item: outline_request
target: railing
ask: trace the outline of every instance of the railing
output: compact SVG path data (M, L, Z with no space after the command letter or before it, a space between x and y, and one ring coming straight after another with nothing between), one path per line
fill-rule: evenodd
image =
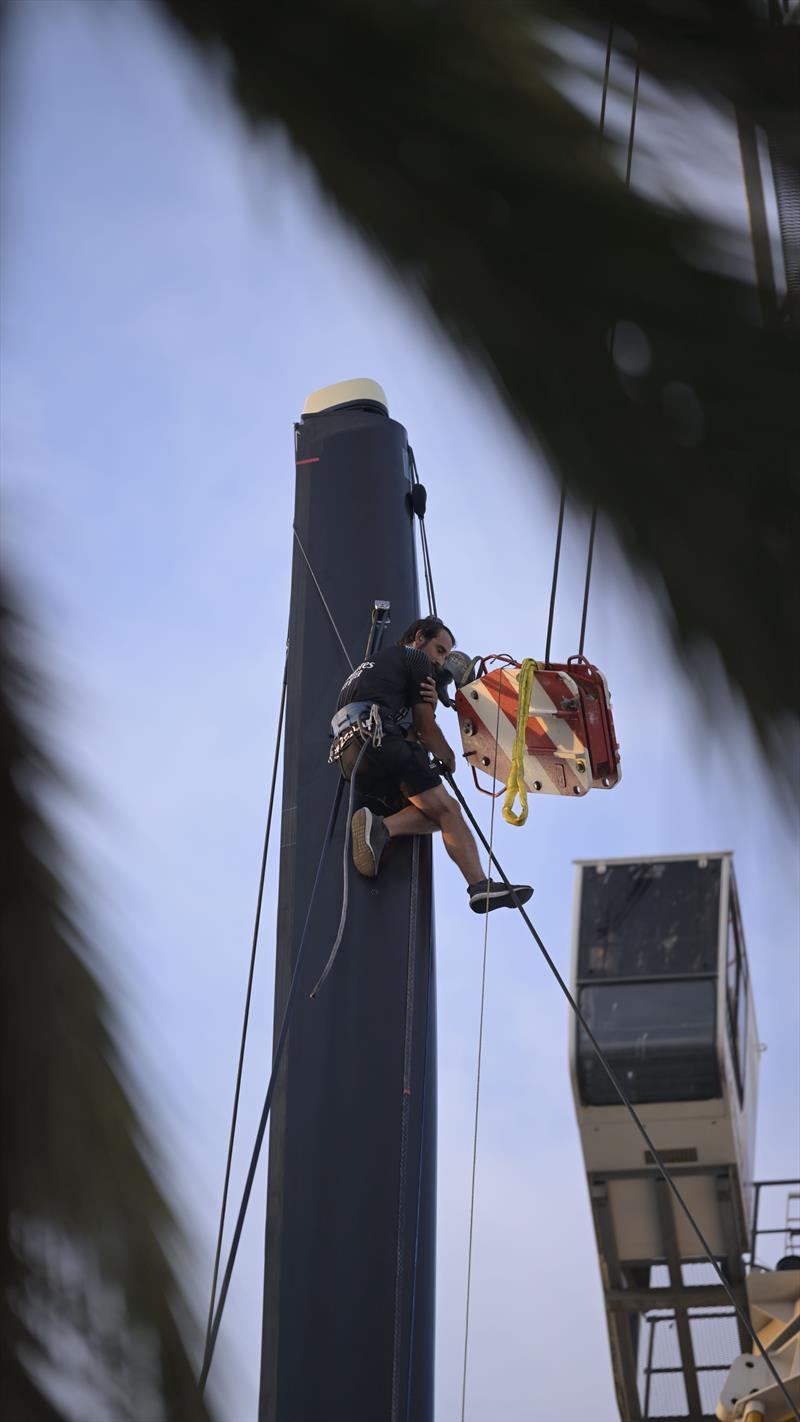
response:
M645 1320L649 1328L646 1359L642 1369L644 1388L642 1416L645 1420L659 1414L651 1414L652 1384L654 1378L671 1375L684 1380L685 1374L682 1363L656 1366L653 1361L657 1326L662 1325L675 1325L675 1313L647 1316ZM706 1323L712 1320L723 1320L735 1323L735 1315L732 1310L719 1311L688 1311L687 1318L691 1321ZM731 1359L727 1357L724 1361L695 1363L695 1373L699 1375L718 1373L721 1383L729 1370ZM709 1404L709 1411L703 1416L713 1414L713 1404ZM675 1406L680 1406L680 1402L676 1399ZM688 1409L685 1415L689 1419Z
M643 1319L649 1332L640 1339L639 1370L643 1419L664 1418L663 1404L668 1404L671 1419L693 1416L684 1400L685 1371L682 1359L678 1357L677 1334L668 1345L667 1335L676 1325L676 1312L666 1310L646 1314ZM700 1304L687 1312L694 1348L694 1369L701 1395L702 1418L713 1418L716 1399L714 1385L709 1375L716 1374L722 1384L740 1344L736 1334L734 1311L706 1309ZM750 1269L767 1267L756 1258L757 1242L767 1237L783 1237L783 1254L800 1254L800 1178L754 1181L753 1217L750 1238ZM764 1214L762 1192L769 1190L787 1191L783 1225L758 1223ZM701 1338L711 1320L718 1320L715 1336ZM730 1352L723 1324L730 1326ZM774 1205L768 1216L771 1222L777 1217ZM668 1383L668 1378L674 1378L674 1386Z
M755 1193L750 1247L751 1267L757 1267L756 1250L756 1242L758 1238L766 1236L785 1235L785 1249L787 1253L800 1253L800 1178L753 1182ZM786 1205L786 1218L783 1226L758 1227L762 1189L780 1188L789 1190Z

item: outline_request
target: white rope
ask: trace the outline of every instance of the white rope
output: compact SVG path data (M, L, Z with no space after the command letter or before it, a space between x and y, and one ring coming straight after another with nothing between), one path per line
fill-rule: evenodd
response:
M353 671L354 665L349 655L330 608L304 548L296 528L293 525L293 533L324 607L349 667Z
M485 916L477 1065L470 1208L465 1323L464 1352L462 1380L461 1422L465 1422L465 1408L468 1355L474 1216L481 1073L489 922L488 906ZM495 752L492 786L493 797L491 811L487 868L487 882L491 877L493 838L496 800L494 796L497 776L497 756ZM496 749L499 732L500 706L500 696L498 696L495 741ZM487 884L487 900L489 891Z

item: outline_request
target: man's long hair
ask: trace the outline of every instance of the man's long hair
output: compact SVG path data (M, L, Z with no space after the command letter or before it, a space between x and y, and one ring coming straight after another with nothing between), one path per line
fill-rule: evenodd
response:
M436 636L442 631L446 632L455 647L456 640L452 631L442 620L434 615L414 620L398 640L397 645L402 646L411 644L415 641L417 632L421 631L427 641Z

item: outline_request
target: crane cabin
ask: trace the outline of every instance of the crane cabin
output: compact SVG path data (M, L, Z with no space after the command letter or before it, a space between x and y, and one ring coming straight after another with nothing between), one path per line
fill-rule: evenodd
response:
M571 990L613 1073L636 1110L718 1262L746 1306L744 1256L748 1249L753 1207L753 1168L759 1051L748 968L731 853L577 861L576 865L571 974ZM639 1318L653 1308L672 1308L691 1365L688 1310L713 1299L713 1284L696 1282L705 1254L691 1224L672 1197L650 1151L602 1065L583 1026L576 1020L570 1031L570 1072L600 1259L616 1387L623 1417L642 1417L637 1385Z

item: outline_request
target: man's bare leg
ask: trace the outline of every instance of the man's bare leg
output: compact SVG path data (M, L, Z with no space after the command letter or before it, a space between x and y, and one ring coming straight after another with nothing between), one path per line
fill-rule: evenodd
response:
M400 811L384 818L384 826L391 837L419 834L430 834L438 831L439 825L432 819L414 805L409 805Z
M475 840L464 822L458 805L441 785L411 798L411 805L383 820L364 807L354 813L352 824L354 861L359 872L372 878L378 871L383 849L389 838L402 835L425 834L441 829L446 850L462 872L468 887L470 908L477 913L486 913L493 909L523 904L531 897L532 889L529 885L515 885L512 890L483 876Z
M446 851L460 870L468 885L476 884L484 878L475 841L470 830L463 820L460 808L443 786L439 786L410 797L411 804L441 832ZM401 811L400 816L408 812Z

